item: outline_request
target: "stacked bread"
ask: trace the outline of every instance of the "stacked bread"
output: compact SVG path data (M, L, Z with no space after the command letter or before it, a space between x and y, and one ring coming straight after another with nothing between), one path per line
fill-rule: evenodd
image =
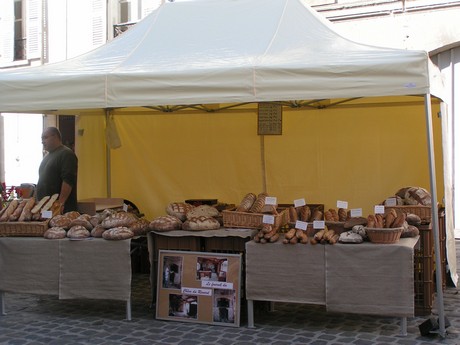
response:
M253 240L257 243L263 243L261 244L269 243L273 243L277 242L280 236L278 229L269 224L264 224L262 227L254 237Z
M149 221L143 218L139 218L133 213L121 211L115 211L111 209L107 209L95 215L81 214L75 211L65 213L51 218L49 224L50 228L45 232L44 237L50 239L64 238L65 237L73 239L82 239L92 237L103 238L109 240L117 240L128 239L136 236L145 235L148 231Z
M42 213L46 211L50 211L52 217L61 213L61 205L57 200L59 196L57 193L51 196L46 196L37 202L35 198L23 199L13 199L4 207L0 210L0 222L13 222L17 221L22 222L35 221L39 221L43 220Z
M269 195L264 192L257 194L252 193L248 193L244 196L242 200L236 209L237 212L258 213L262 213L269 214L278 215L277 209L277 205L272 205L266 204L266 199Z
M298 206L300 207L289 206L289 222L294 223L297 221L307 222L311 222L321 220L323 220L323 213L321 205L317 207L312 210L308 205Z
M204 231L202 230L215 230L220 228L221 224L216 218L220 216L220 212L215 207L208 205L202 205L196 206L183 202L173 202L167 205L166 210L167 215L163 215L155 218L149 223L149 229L153 231L163 232L175 230Z

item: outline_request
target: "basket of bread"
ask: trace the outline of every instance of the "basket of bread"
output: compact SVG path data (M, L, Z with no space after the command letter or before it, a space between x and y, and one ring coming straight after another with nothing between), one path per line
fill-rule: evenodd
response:
M247 193L244 197L239 205L233 210L222 210L223 222L224 227L229 228L238 228L261 229L264 224L264 216L269 215L273 216L273 228L278 229L289 222L289 210L286 208L278 208L277 205L268 204L266 203L267 193L261 193L257 195L253 193Z
M384 214L369 215L367 219L367 225L365 229L367 236L370 242L374 243L383 244L390 244L398 242L404 229L404 225L406 221L406 214L402 213L397 213L393 208Z
M405 187L398 190L394 195L389 198L383 203L385 206L385 211L393 209L398 212L403 213L410 214L414 214L420 217L422 224L430 224L432 216L431 206L431 194L425 189L421 187ZM389 199L394 199L395 205L388 205Z
M43 212L49 211L51 217L60 213L60 205L57 200L58 198L58 193L51 196L46 196L38 201L34 198L24 199L13 199L0 210L0 236L17 237L41 237L48 228L49 218L47 219L43 218Z

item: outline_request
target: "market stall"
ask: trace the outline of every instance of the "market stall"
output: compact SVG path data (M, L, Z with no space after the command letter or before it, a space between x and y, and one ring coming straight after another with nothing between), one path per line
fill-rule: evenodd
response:
M5 314L3 298L5 292L34 294L55 295L62 299L104 299L126 302L126 319L131 320L131 274L130 241L107 241L103 239L93 238L82 240L72 240L68 239L56 240L49 240L39 237L0 237L0 279L1 314Z
M78 115L77 153L80 158L79 197L119 196L136 201L149 217L160 215L167 203L194 197L216 197L224 201L235 202L248 191L267 191L285 203L302 196L329 206L336 200L345 198L356 207L363 207L364 213L403 185L419 185L431 190L434 206L443 195L442 168L441 124L435 115L440 109L442 91L439 72L431 63L426 52L373 47L352 42L336 33L332 27L301 0L255 1L204 1L169 1L118 38L100 48L81 56L61 63L0 73L0 111ZM258 104L267 102L282 108L281 133L274 135L261 135ZM447 242L453 281L457 282L453 229L449 229ZM451 218L451 200L446 200L446 215ZM437 220L437 209L433 207L433 219ZM434 235L438 233L434 220Z

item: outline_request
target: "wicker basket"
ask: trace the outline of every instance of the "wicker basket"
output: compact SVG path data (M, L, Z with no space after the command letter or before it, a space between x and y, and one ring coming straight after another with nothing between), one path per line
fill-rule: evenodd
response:
M266 214L258 213L254 213L240 212L229 210L223 210L222 213L223 219L223 223L224 227L229 228L241 228L258 229L262 228L263 224L263 216ZM274 227L278 229L283 226L287 224L289 220L289 213L288 209L277 209L278 215L274 215L275 220L274 223Z
M398 242L400 238L401 234L403 230L403 227L395 228L369 228L365 227L366 232L369 239L371 243L386 244L390 244Z
M399 206L385 206L385 211L389 210L394 209L398 212L409 214L408 213L414 214L420 217L422 222L422 224L427 224L431 223L431 206L417 205L401 205Z
M0 222L0 236L5 237L42 237L47 229L49 228L49 220L41 222L34 221L26 222Z
M326 225L328 229L336 231L335 232L335 233L340 235L342 232L346 231L344 227L345 223L346 222L332 221L325 221L325 225Z

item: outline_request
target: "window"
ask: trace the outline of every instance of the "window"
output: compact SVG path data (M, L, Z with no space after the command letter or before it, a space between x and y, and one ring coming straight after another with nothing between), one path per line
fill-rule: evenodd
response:
M26 43L24 13L24 7L23 0L15 0L14 5L14 61L21 60L26 60Z

